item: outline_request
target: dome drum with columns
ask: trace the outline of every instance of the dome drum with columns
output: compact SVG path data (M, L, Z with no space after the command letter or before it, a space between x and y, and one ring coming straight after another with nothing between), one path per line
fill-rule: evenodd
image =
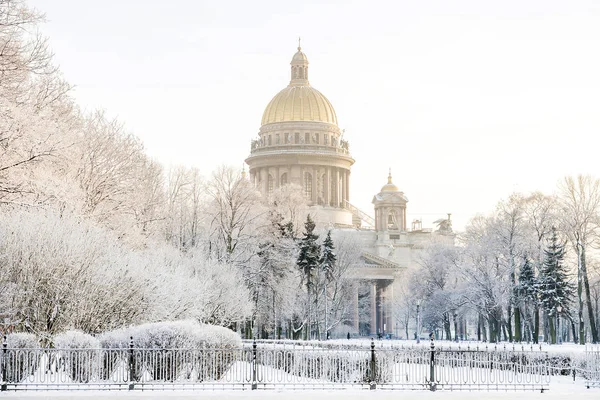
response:
M349 199L350 168L355 161L350 155L348 142L343 139L343 131L339 128L335 110L325 96L311 86L308 80L308 59L298 46L298 51L293 57L291 64L291 79L289 85L277 94L267 106L264 112L258 139L251 141L251 155L245 160L249 167L250 179L265 195L279 187L288 183L294 183L301 186L310 206L321 207L320 217L323 222L344 225L352 225L352 214L346 210Z

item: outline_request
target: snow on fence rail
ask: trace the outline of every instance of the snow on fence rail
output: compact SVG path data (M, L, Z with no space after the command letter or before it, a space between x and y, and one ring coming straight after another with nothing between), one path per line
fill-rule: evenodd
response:
M153 389L216 389L220 388L239 389L305 388L342 388L355 387L375 389L476 390L503 390L508 389L547 390L553 370L547 352L506 350L501 348L485 349L436 348L432 340L429 347L377 347L372 341L369 347L297 345L253 343L240 348L158 349L135 348L132 340L128 348L79 349L11 348L4 341L0 366L3 390L93 389L122 390ZM586 366L599 365L591 355L591 361Z

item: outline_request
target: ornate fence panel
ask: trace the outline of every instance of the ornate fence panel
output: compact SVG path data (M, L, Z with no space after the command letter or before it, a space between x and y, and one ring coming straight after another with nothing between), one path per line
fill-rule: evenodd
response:
M310 346L285 345L281 346L266 346L256 349L256 344L252 345L256 352L256 388L282 387L297 388L330 388L353 387L369 387L371 380L371 366L370 362L371 350L362 348L325 348Z
M312 388L316 389L351 388L381 389L438 390L504 390L508 389L539 390L548 389L551 373L546 352L479 348L436 348L432 341L430 346L403 347L383 346L376 347L373 341L369 347L353 346L333 346L320 343L313 343L302 345L282 343L251 343L237 349L139 349L132 346L118 349L9 349L4 342L0 362L1 390L91 389L101 390L221 389L237 389ZM587 380L591 383L598 382L599 351L589 351Z
M593 387L600 388L600 346L596 345L592 346L587 346L585 350L584 365L580 372L584 376L588 388Z

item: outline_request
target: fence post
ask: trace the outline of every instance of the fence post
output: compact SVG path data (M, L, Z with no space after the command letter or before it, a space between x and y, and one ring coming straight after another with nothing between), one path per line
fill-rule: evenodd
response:
M5 334L3 338L2 351L2 357L1 361L2 365L2 378L1 376L2 383L0 387L0 391L7 391L7 341L7 337Z
M433 335L431 336L430 347L430 379L429 384L431 392L436 390L435 375L435 347Z
M252 349L253 347L252 354L252 377L251 390L256 390L257 388L257 367L256 363L257 355L257 346L255 338L253 341Z
M375 350L375 346L373 338L372 337L371 348L371 359L370 363L371 369L371 373L370 390L375 390L376 388L376 361Z
M134 352L133 348L134 348L133 336L130 337L129 350L128 364L129 374L129 383L128 390L133 390L134 388L134 377L135 373L134 358Z

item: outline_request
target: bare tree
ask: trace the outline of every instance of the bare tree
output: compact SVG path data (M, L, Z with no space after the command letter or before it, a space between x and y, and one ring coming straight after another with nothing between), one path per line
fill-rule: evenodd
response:
M60 155L61 151L72 145L72 138L65 134L76 117L71 100L66 95L71 87L62 80L56 68L52 64L52 53L48 50L46 41L36 30L38 24L43 21L43 16L27 7L23 0L0 0L0 203L11 203L21 201L24 197L29 196L28 204L40 200L31 184L32 171L39 163Z
M585 290L585 299L593 342L598 343L598 331L592 303L586 256L588 248L598 239L598 220L600 209L600 181L588 175L580 175L575 178L566 176L559 187L559 204L561 209L563 229L569 238L571 245L577 254L578 268L579 331L580 344L585 344L585 334L583 312L583 290Z
M208 211L211 219L211 231L210 254L215 256L217 260L228 262L232 261L237 264L244 264L255 255L261 228L266 225L264 218L267 212L261 204L259 192L245 179L241 177L241 172L229 167L221 166L213 173L212 177L207 183L207 191L211 200Z

